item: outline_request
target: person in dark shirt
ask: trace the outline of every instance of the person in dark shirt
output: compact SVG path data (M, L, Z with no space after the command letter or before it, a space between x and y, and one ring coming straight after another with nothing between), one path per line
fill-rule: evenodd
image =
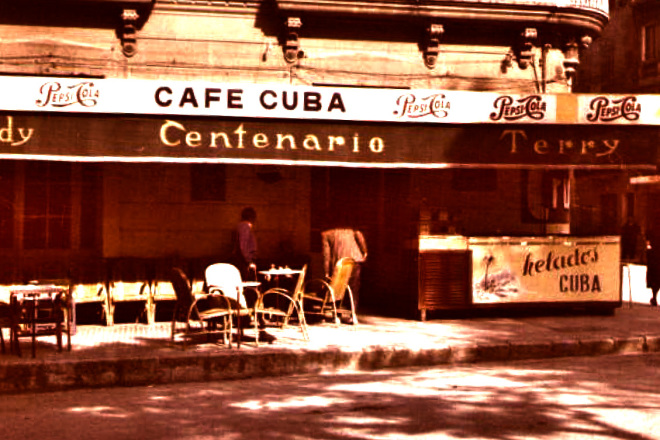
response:
M253 229L257 216L256 211L251 207L245 207L241 213L241 220L236 227L233 238L234 243L233 248L233 259L234 265L240 270L242 281L256 281L257 277L257 269L256 265L257 255L257 239ZM258 319L259 335L259 340L271 343L275 340L275 337L265 331L266 325L263 315L259 315ZM249 307L254 307L255 298L245 298Z
M256 280L257 240L253 230L253 227L257 217L256 212L252 207L245 207L241 213L241 220L236 227L234 235L233 258L235 265L239 268L243 280Z

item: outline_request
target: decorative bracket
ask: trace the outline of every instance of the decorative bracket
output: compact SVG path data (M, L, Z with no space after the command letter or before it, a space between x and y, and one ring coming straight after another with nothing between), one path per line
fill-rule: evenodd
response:
M564 52L564 59L562 63L564 68L564 72L567 80L570 86L574 82L577 76L577 69L580 63L579 56L580 48L586 49L590 46L593 40L591 36L585 35L580 40L579 45L575 40L571 40L566 44Z
M426 30L426 36L423 53L424 62L427 68L431 69L435 68L440 50L440 39L444 33L444 27L439 24L431 24Z
M531 64L533 57L533 40L537 39L538 34L536 28L526 28L521 35L523 40L513 49L519 68L523 70L527 68Z
M121 16L122 24L118 34L121 42L123 54L127 57L133 57L137 52L137 22L139 18L139 15L135 9L123 9Z
M283 45L283 50L285 61L289 63L293 63L304 56L304 52L300 49L300 45L298 33L302 25L302 20L298 17L288 17L285 23L285 39Z

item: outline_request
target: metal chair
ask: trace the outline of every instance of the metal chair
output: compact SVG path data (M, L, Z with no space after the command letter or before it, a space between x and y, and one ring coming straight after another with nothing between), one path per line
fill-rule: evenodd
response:
M209 341L210 334L220 332L223 336L223 342L231 348L231 341L232 325L231 321L232 309L230 302L220 295L213 295L202 292L193 292L188 278L180 268L173 268L171 274L171 282L177 298L171 325L171 339L173 343L177 334L181 333L183 337L183 346L185 351L187 339L196 334L206 334ZM204 310L198 309L198 301L214 296L214 306ZM185 329L181 332L177 332L177 322L185 323ZM200 329L194 329L191 324L195 322L200 324ZM218 329L218 320L222 320L222 327Z
M243 329L242 320L246 319L250 320L253 316L253 308L249 307L244 294L246 291L251 292L255 298L251 303L255 304L259 296L259 292L257 288L259 282L243 282L239 269L234 265L226 263L216 263L207 267L205 271L205 278L207 287L209 294L219 294L228 299L231 305L232 313L236 320L237 338L237 345L240 349L241 340L243 336ZM259 332L257 320L254 318L254 328L257 335L257 342Z
M355 264L355 260L351 258L342 258L335 265L332 276L328 279L316 279L312 280L304 286L302 297L303 307L304 314L314 314L329 318L334 320L335 324L341 324L340 314L349 314L353 325L357 325L358 321L352 292L349 285L349 281ZM344 303L348 297L348 304Z
M260 315L270 318L276 316L282 318L282 326L287 326L294 310L295 310L301 332L305 340L309 340L306 322L302 307L303 289L307 266L305 264L300 272L294 291L290 293L287 289L280 287L274 287L261 294L258 298L254 310L255 318ZM282 308L271 305L266 305L266 298L271 296L282 297L287 300L286 308ZM259 340L257 336L257 345Z

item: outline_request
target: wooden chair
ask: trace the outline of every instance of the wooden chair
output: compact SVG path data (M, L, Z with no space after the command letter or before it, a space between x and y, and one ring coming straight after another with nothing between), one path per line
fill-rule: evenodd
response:
M142 316L149 324L153 324L155 319L155 310L153 302L153 297L150 290L151 286L148 278L146 265L144 260L135 258L120 258L108 262L108 276L107 287L109 308L108 313L112 318L108 320L110 324L114 323L115 310L117 303L131 303L138 304L140 309L139 320Z
M176 302L171 325L171 341L175 342L175 336L180 333L183 337L183 348L186 349L186 340L197 334L206 334L208 341L211 334L220 332L223 336L223 342L231 348L232 321L231 323L232 309L229 301L217 294L214 307L203 310L198 309L198 301L210 296L203 292L193 292L188 278L180 268L173 268L171 272L171 282L176 295ZM177 323L185 323L183 331L177 331ZM193 328L193 323L198 323L200 328ZM221 328L217 326L221 320Z
M303 307L304 314L314 314L329 318L334 320L335 324L341 324L341 315L345 314L349 314L353 325L357 325L358 323L353 296L349 284L348 285L353 268L356 263L352 258L342 258L335 265L332 276L328 279L316 279L312 280L304 286L302 297Z
M149 290L152 297L153 311L153 321L155 322L158 311L164 309L169 310L172 306L176 304L177 298L171 280L171 271L173 267L180 267L183 271L184 263L181 259L169 258L161 258L159 259L154 259L149 262L149 272L148 276L150 286ZM202 291L205 289L199 288L195 285L194 280L189 279L193 292L198 291Z
M306 322L302 307L303 288L306 274L307 265L304 265L300 273L294 290L291 292L284 288L278 287L274 287L268 290L259 296L255 305L254 310L255 319L260 315L272 319L274 316L282 318L282 326L288 325L290 319L295 310L297 320L304 339L309 340ZM285 308L277 307L267 302L266 299L273 296L286 298ZM259 340L257 336L257 345Z
M96 261L83 265L77 266L72 272L72 292L74 323L75 324L76 305L91 304L96 304L99 306L103 321L107 327L113 324L113 315L111 311L111 305L106 282L106 276L104 263L100 261Z

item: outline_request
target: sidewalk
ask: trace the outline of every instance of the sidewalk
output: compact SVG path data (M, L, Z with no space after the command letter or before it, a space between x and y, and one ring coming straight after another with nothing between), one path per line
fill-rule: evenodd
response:
M309 342L304 341L298 327L268 330L278 338L273 344L263 344L258 347L249 341L231 349L214 343L190 344L185 352L180 344L171 345L169 322L160 322L150 326L145 324L118 324L114 326L82 325L72 339L73 349L58 354L54 337L38 337L37 357L32 359L29 339L22 339L23 358L7 353L0 356L0 393L7 393L107 386L124 386L192 381L202 381L308 373L329 373L347 370L373 370L392 367L446 365L460 363L606 354L630 352L660 351L660 307L649 307L645 293L630 303L624 290L624 303L612 316L580 315L438 319L424 322L364 315L359 326L320 324L309 326Z

